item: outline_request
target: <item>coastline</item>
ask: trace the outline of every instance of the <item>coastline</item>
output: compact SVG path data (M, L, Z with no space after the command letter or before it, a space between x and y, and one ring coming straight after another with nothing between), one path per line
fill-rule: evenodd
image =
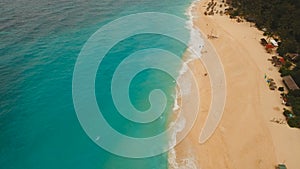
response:
M198 28L194 27L192 10L200 0L194 0L188 8L185 14L189 19L186 24L187 29L190 30L190 35L191 37L189 42L189 46L186 52L184 53L182 58L184 63L181 68L179 72L179 77L178 75L177 81L184 83L186 77L185 73L187 73L189 69L195 76L196 82L199 88L184 89L189 98L193 98L194 94L193 93L201 92L197 90L202 88L201 93L206 96L206 100L210 101L210 84L207 76L205 80L200 74L206 71L205 67L199 59L203 55L202 52L204 44L201 34ZM170 150L168 154L168 163L170 169L197 169L198 165L195 158L193 157L192 153L185 154L183 155L181 150L175 147ZM171 117L172 120L179 120L181 125L177 126L177 130L173 134L171 137L171 142L177 142L176 136L183 130L185 123L184 125L186 119L176 119L177 114L181 111L182 101L180 89L176 86L176 93L175 102L173 108L173 112L175 115L175 117ZM199 117L194 125L202 124L204 122L198 122ZM206 102L206 111L209 107L209 102ZM205 85L200 85L200 84L204 84ZM201 81L206 82L203 83Z
M289 169L296 169L300 167L297 157L300 155L300 144L296 141L300 139L300 132L296 129L289 128L288 125L281 125L270 122L271 118L283 118L281 111L283 109L280 98L280 93L276 91L270 91L265 83L263 76L266 74L274 79L279 86L284 86L277 70L267 60L271 55L266 52L259 43L259 39L264 36L262 32L251 26L248 22L238 23L234 20L230 20L228 16L222 16L218 15L212 16L204 16L205 6L209 0L202 0L196 1L191 4L193 24L200 31L205 42L201 53L203 56L199 59L194 59L188 63L189 68L194 72L200 89L192 89L191 93L199 91L201 100L199 114L195 124L191 131L185 139L175 147L176 154L175 157L176 165L170 165L170 168L247 168L272 168L279 163L285 163ZM227 84L227 95L225 109L222 120L215 132L208 141L203 144L199 144L199 136L210 107L211 97L210 76L203 76L207 72L202 59L210 55L217 55L220 59L224 67ZM214 39L207 39L206 35L214 33L218 38Z

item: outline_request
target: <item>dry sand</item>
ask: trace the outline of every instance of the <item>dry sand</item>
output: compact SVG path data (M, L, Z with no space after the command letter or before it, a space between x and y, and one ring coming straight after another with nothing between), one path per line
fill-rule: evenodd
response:
M205 16L204 14L208 0L203 0L194 7L193 13L196 17L193 22L201 31L206 42L203 51L203 56L218 55L223 65L226 77L227 91L226 101L224 113L221 121L215 132L205 144L199 144L199 135L207 115L210 105L211 99L210 76L203 76L206 72L205 66L201 60L196 60L190 63L189 66L195 74L199 84L199 91L201 99L200 104L201 108L194 127L187 137L176 147L177 157L177 163L183 168L192 161L197 165L197 168L208 169L272 169L277 163L285 163L288 169L300 169L300 130L289 128L287 124L278 124L270 121L273 117L285 119L282 114L283 105L281 105L280 95L280 91L270 91L264 79L265 74L274 79L278 87L283 85L278 71L267 59L273 55L266 53L264 49L259 43L262 36L262 32L251 26L248 22L238 23L227 16L213 15L215 16ZM207 39L207 35L212 33L219 37L216 39ZM210 49L210 43L215 50Z

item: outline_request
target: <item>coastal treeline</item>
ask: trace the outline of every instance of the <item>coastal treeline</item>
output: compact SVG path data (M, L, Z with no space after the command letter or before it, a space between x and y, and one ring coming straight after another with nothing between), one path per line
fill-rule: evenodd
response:
M233 17L239 16L250 22L255 23L256 27L261 30L264 31L264 35L271 37L278 41L277 53L281 56L286 60L286 64L282 65L280 72L282 76L291 75L299 87L300 85L300 55L299 57L300 49L300 0L226 0L227 4L231 7L228 10L229 14ZM284 114L287 118L288 122L291 127L296 127L300 128L300 90L289 91L287 98L288 104L292 106L292 112L288 110L284 110ZM291 54L298 57L291 59ZM294 116L289 116L290 113Z
M292 106L292 113L290 110L286 110L286 108L283 113L286 118L287 118L287 123L288 121L289 126L294 127L300 128L300 90L292 90L287 94L288 104Z
M255 23L258 28L262 30L268 35L279 36L281 43L278 49L278 53L283 56L286 53L295 53L299 52L300 48L300 9L300 0L227 0L228 3L234 8L232 14L237 16L238 15L243 16L247 20Z

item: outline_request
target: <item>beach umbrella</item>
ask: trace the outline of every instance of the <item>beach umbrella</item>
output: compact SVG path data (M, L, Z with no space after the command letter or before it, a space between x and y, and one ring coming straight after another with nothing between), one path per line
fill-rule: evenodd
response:
M284 58L281 57L279 60L283 65L285 62Z
M272 49L274 46L271 44L267 44L266 47L266 49Z

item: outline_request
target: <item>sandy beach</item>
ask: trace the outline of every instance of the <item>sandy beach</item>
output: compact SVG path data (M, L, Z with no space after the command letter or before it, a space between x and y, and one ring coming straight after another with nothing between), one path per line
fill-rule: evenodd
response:
M221 16L218 13L213 16L205 16L204 11L209 0L202 0L193 7L194 24L202 33L205 44L202 54L202 59L197 59L188 64L196 76L198 83L199 89L192 89L192 93L199 92L201 97L199 114L195 124L188 136L175 148L177 156L177 166L170 166L170 168L194 168L211 169L250 169L259 168L264 169L268 168L273 169L277 163L285 163L288 169L300 169L300 162L298 159L300 155L300 130L291 128L286 124L280 124L269 121L274 118L279 118L284 119L282 112L284 107L281 103L280 92L276 90L272 91L269 89L264 78L265 74L269 77L273 78L278 86L284 86L277 69L267 59L271 57L259 43L263 33L246 22L239 23L225 15ZM221 61L224 69L226 80L226 99L224 113L222 118L216 130L209 140L202 144L199 143L199 136L202 129L210 108L212 91L210 81L211 75L204 75L208 72L203 59L211 56L209 55L217 55ZM207 39L208 34L216 36L218 38L211 39Z

